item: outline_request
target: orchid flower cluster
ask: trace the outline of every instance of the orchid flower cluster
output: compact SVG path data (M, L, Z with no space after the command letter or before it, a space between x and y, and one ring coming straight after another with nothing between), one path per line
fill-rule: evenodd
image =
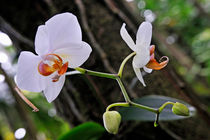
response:
M121 80L123 70L124 66L129 59L133 56L133 68L136 75L141 83L146 86L140 69L142 68L145 72L150 73L154 70L159 70L165 67L169 61L168 57L165 56L160 59L160 64L155 58L155 46L151 45L152 31L152 26L150 22L143 22L139 27L136 36L136 41L135 44L125 28L125 23L121 26L120 34L122 38L133 52L124 59L119 69L118 74L105 73L88 70L80 67L88 58L92 50L89 44L83 41L82 40L82 34L80 26L76 16L70 13L61 13L63 14L58 14L49 19L44 25L40 25L38 28L35 39L35 51L37 55L27 51L21 52L18 61L18 68L16 78L17 87L23 90L27 90L33 92L43 92L48 102L54 101L58 96L64 84L66 76L76 73L82 74L86 74L113 79L117 80L125 99L125 102L115 103L108 106L103 116L104 124L107 131L113 134L117 134L121 119L120 114L116 111L109 111L111 107L122 106L126 107L133 106L150 111L159 115L159 114L167 104L176 104L174 103L168 103L164 104L158 109L156 109L132 102L129 97ZM178 115L189 115L189 110L185 108L185 111L181 110L176 113L180 105L174 107L175 109L174 113ZM67 72L68 68L74 69L76 71ZM158 120L155 120L156 125Z

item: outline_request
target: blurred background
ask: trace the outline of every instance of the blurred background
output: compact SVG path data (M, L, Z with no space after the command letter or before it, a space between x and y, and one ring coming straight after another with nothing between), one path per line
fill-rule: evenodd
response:
M1 65L0 72L0 140L13 140L17 139L30 140L74 139L69 137L73 129L80 125L90 121L98 123L80 127L74 135L76 140L83 139L90 139L94 140L99 139L128 140L147 139L151 140L156 139L166 139L205 140L210 139L210 47L210 0L102 0L104 1L92 0L85 1L79 0L38 0L34 1L30 0L0 0L0 61ZM84 75L73 75L68 77L61 93L57 99L52 103L48 103L41 93L32 93L28 91L24 91L24 95L39 108L39 112L33 112L20 98L14 90L14 79L17 68L17 60L21 51L29 51L34 52L34 39L36 32L38 26L45 23L49 18L58 13L70 12L76 15L82 28L83 35L83 39L91 45L93 51L89 59L82 67L93 70L105 72L116 73L122 61L131 51L121 38L119 33L122 23L127 23L126 28L135 41L135 34L141 22L146 20L153 24L153 37L152 44L155 44L157 49L156 54L157 59L164 55L169 56L170 62L168 66L160 71L155 71L151 74L143 73L147 87L145 88L140 84L135 75L131 66L131 60L126 66L123 75L123 81L131 98L136 99L148 95L168 96L182 100L191 105L196 109L196 115L190 118L171 121L161 121L159 127L154 128L152 121L144 121L139 118L123 120L118 135L110 135L102 129L103 123L102 116L107 106L114 102L123 101L123 97L116 82L112 80ZM90 132L85 129L93 125L93 129ZM77 134L89 136L85 138L79 138ZM150 99L147 103L153 105L153 103ZM126 119L126 112L121 116ZM80 129L83 128L86 133Z

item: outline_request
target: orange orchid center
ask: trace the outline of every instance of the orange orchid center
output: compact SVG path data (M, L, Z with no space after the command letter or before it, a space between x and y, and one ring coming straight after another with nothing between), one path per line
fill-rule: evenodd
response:
M160 63L156 61L158 60L155 59L155 53L154 55L155 49L155 45L152 45L150 49L150 60L146 66L148 68L156 70L159 70L163 68L168 64L169 60L170 59L166 56L161 57L159 61L160 61Z
M38 68L39 73L44 76L48 76L55 72L56 70L57 72L57 73L52 79L53 82L57 82L59 80L60 76L64 74L67 70L68 66L68 62L67 62L63 64L63 60L62 59L59 55L55 54L46 54L48 55L44 56L44 59L39 63Z

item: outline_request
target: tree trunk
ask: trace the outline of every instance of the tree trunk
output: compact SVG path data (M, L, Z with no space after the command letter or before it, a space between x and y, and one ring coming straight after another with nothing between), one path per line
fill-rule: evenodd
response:
M119 32L123 22L127 23L127 29L134 38L140 21L137 17L125 3L120 0L113 1L109 0L100 1L98 0L88 0L84 1L80 0L59 0L31 1L25 0L23 1L0 1L0 13L4 20L1 20L0 25L0 29L10 35L13 42L17 42L15 46L19 50L29 50L33 51L31 46L30 40L34 40L34 38L38 25L42 24L54 14L64 12L71 12L77 16L83 31L83 40L90 43L93 50L89 59L82 67L93 70L105 72L116 72L118 69L122 61L131 51L122 39ZM210 124L209 115L200 105L200 100L197 104L198 98L187 84L174 70L171 64L161 71L155 71L151 74L145 76L145 81L148 87L144 88L138 81L134 88L130 84L135 76L131 65L131 61L129 61L125 68L123 75L123 81L126 86L131 98L135 98L150 94L163 95L178 98L187 101L196 107L200 115L192 119L185 120L167 123L163 123L161 127L153 128L153 123L125 122L122 123L119 134L116 136L107 136L113 139L136 139L136 137L143 137L143 139L161 139L165 138L174 139L178 139L182 137L189 139L196 139L206 135L209 129L205 130L201 127L197 127L197 122L206 126L205 122ZM87 121L95 121L102 124L102 116L107 106L112 103L124 100L116 81L108 79L95 77L84 75L74 75L68 77L64 87L58 98L53 102L60 116L64 118L72 127ZM156 34L153 41L158 44L162 43ZM199 130L199 135L193 138L189 133L194 133ZM22 37L18 37L12 30L14 29L20 33L21 33ZM4 26L10 24L12 28L9 28ZM173 131L177 134L175 135L172 131ZM23 40L29 40L29 42ZM180 129L180 131L175 130Z

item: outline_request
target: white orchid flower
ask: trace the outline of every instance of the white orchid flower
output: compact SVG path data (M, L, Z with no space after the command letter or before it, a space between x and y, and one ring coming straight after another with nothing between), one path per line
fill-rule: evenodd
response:
M65 80L65 74L68 68L74 68L78 67L84 63L88 58L92 50L90 46L85 42L82 41L82 35L80 26L77 19L73 14L69 13L63 13L54 16L47 21L44 25L40 25L38 28L35 39L35 50L38 55L25 51L21 52L18 61L18 67L16 80L17 86L21 89L27 90L33 92L43 92L48 102L52 102L59 94L64 84Z
M166 66L169 60L168 57L165 56L160 59L161 62L164 59L162 58L167 59L162 62L158 63L154 57L154 54L155 46L153 45L150 46L152 35L152 26L150 22L143 22L139 27L137 32L136 39L136 43L135 43L128 33L125 27L126 24L124 22L123 24L120 31L121 36L123 39L127 44L136 54L133 59L132 65L133 65L134 72L135 72L138 78L143 85L144 86L146 86L140 70L140 68L143 68L145 72L150 73L152 72L152 69L157 70L159 70Z

